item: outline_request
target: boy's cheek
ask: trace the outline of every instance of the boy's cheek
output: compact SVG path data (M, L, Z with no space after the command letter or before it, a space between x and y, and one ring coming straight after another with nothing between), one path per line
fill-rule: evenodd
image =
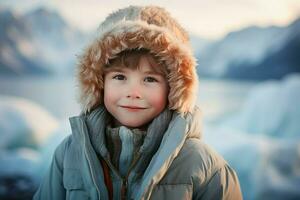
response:
M152 96L154 97L152 100L152 105L156 107L157 108L161 108L161 109L165 108L166 104L167 106L167 101L168 101L167 97L163 96L165 97L160 97L160 98L156 96Z

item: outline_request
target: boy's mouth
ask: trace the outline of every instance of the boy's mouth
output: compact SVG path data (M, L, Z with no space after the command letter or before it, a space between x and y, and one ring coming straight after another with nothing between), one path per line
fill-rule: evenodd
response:
M120 107L130 110L142 110L147 109L145 107L133 106L120 106Z

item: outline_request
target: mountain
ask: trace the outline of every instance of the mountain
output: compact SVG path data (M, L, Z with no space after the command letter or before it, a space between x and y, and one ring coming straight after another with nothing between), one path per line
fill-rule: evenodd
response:
M255 26L253 26L227 34L224 38L213 42L204 49L202 53L197 54L199 66L198 71L199 75L204 77L219 78L242 79L262 80L272 78L280 78L287 74L295 72L299 72L299 65L298 65L300 57L297 52L299 52L297 41L300 35L299 24L299 19L286 27L280 27L272 26L264 28Z
M191 35L191 44L198 61L198 66L197 70L200 77L238 79L263 80L273 78L279 79L287 74L300 71L299 67L300 57L299 53L300 24L300 18L289 25L285 27L272 26L266 27L251 26L246 28L228 33L225 37L214 41L205 39L195 35ZM76 55L81 53L84 46L91 37L91 34L83 32L67 23L58 13L44 8L39 8L23 15L19 15L9 10L0 10L0 74L19 75L27 75L31 74L44 75L73 75L76 63Z
M264 57L260 62L256 63L231 63L230 67L225 75L225 78L236 79L254 79L258 80L273 79L279 79L283 77L288 74L296 72L300 72L300 19L299 19L288 27L289 33L290 33L284 44L279 48L271 52Z
M42 74L49 73L49 71L41 67L41 63L36 59L33 59L37 53L30 42L32 39L30 32L31 32L26 24L21 17L11 12L11 11L6 10L0 12L0 28L1 26L0 35L0 74L28 74L26 73L34 74Z
M190 42L195 55L202 54L202 52L214 41L200 37L194 34L191 34L190 37Z
M41 74L45 75L54 74L73 74L76 57L76 53L80 51L83 45L90 36L69 25L58 13L43 8L39 8L23 15L19 15L10 10L0 11L0 22L1 26L0 41L1 46L0 53L0 74L20 75L29 74Z

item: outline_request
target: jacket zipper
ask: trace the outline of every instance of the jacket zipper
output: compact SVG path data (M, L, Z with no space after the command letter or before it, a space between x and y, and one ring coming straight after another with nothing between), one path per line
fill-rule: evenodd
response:
M128 178L130 174L131 171L136 163L139 159L140 158L140 154L139 152L135 159L132 163L125 178L124 178L120 175L118 171L109 161L109 160L110 159L104 158L104 160L112 170L116 171L115 172L119 177L122 181L121 192L121 198L122 200L126 200L127 195L128 183Z
M84 151L86 158L87 158L90 172L91 173L93 182L96 189L97 190L98 198L100 200L100 191L97 185L95 180L95 176L92 169L91 164L91 162L88 154L86 148L87 150L86 140L85 136L83 136L84 140L84 147L85 145ZM83 129L83 125L82 128L82 134L84 130ZM81 122L83 123L82 119Z
M123 179L122 183L121 192L121 198L122 200L126 200L127 190L128 183L127 179Z
M123 178L122 177L118 171L115 167L115 166L112 165L108 158L108 156L106 156L105 158L104 156L104 160L107 164L122 181L121 192L121 199L123 200L123 199L125 200L126 199L127 187L127 180ZM125 184L125 188L124 186Z
M129 176L131 171L135 165L137 161L138 161L140 157L140 153L138 153L138 154L135 159L134 161L133 159L133 161L129 168L126 176L124 180L123 178L122 191L122 199L125 200L127 195L128 179Z

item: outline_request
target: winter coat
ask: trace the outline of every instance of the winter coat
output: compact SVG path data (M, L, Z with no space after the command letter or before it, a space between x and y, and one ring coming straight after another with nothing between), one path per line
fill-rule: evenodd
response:
M159 199L169 200L180 199L199 199L208 200L217 199L238 200L242 199L239 183L236 174L223 158L206 145L200 138L200 121L195 104L197 96L198 77L196 71L196 62L189 41L188 34L170 14L162 8L154 6L130 6L109 15L100 25L95 39L89 44L84 52L80 57L77 75L79 82L80 96L79 100L82 107L82 115L70 118L72 134L61 143L56 150L49 170L40 187L34 197L35 200L90 199L104 200L109 199L109 181L107 181L107 171L113 172L115 171L107 158L108 153L104 143L103 130L105 126L102 118L103 110L104 67L122 51L130 49L147 49L163 63L168 73L166 77L169 86L168 99L168 109L175 113L168 125L156 149L151 155L149 162L140 157L139 163L147 162L145 171L141 175L142 179L135 179L135 175L140 173L133 168L126 181L117 176L112 176L113 180L119 182L121 193L129 199ZM89 134L93 132L99 137L97 151ZM145 141L153 141L147 132Z
M154 199L152 200L197 199L208 200L217 199L238 200L242 199L239 183L235 172L226 162L223 158L206 145L200 138L200 128L198 118L199 111L195 111L193 115L189 115L184 117L178 113L174 115L165 132L157 150L154 154L141 180L138 184L130 183L131 186L135 184L135 188L127 188L129 192L126 195L126 199ZM104 127L96 125L104 121L99 117L105 109L100 108L87 115L82 115L70 118L70 122L72 130L72 134L63 141L58 147L55 152L51 166L43 182L34 197L34 200L57 200L70 199L74 200L95 199L109 199L109 194L106 187L103 166L99 160L91 143L88 132L93 131L101 133ZM104 140L99 149L105 149ZM125 184L124 180L119 179L120 185ZM106 162L105 158L102 159Z

